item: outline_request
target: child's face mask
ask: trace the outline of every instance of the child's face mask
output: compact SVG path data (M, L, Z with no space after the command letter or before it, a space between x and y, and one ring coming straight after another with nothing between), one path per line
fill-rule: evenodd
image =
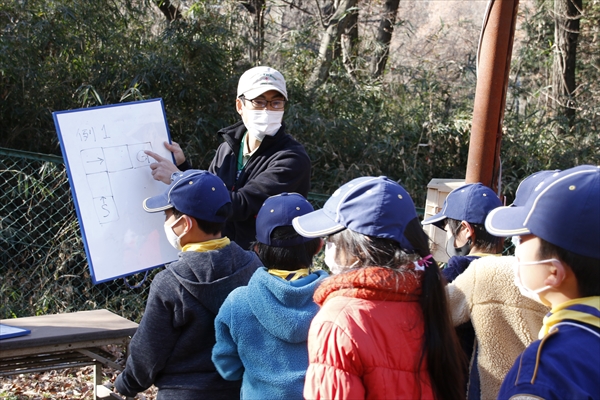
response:
M536 288L530 288L524 281L532 282L543 283L549 273L547 264L551 264L556 270L556 275L564 277L564 267L561 261L556 258L540 260L535 260L537 254L539 250L539 239L535 238L524 238L519 236L515 236L510 239L515 245L515 254L517 261L514 265L515 284L519 289L522 295L542 304L549 305L540 298L540 294L552 288L552 286L546 285ZM545 264L544 270L538 269ZM529 261L520 261L522 260L531 260Z
M449 257L458 256L466 256L470 253L472 246L472 242L469 237L467 241L463 246L459 247L454 247L455 240L455 236L450 236L447 240L446 247L446 251Z
M552 286L546 285L541 287L537 289L532 289L526 286L523 282L521 276L521 267L531 268L533 266L551 263L558 269L562 269L564 268L562 264L559 260L555 259L548 259L544 260L527 262L518 262L514 264L514 272L515 278L514 282L523 296L527 297L535 301L540 303L545 304L540 297L539 294L553 287Z
M182 250L182 245L181 247L180 241L181 237L176 234L173 230L172 227L177 224L179 220L180 220L185 216L183 215L178 218L172 223L167 225L167 224L164 225L164 229L167 239L172 246L178 250Z
M449 226L446 227L447 236L446 247L446 252L449 257L458 256L467 256L470 252L473 246L472 241L470 237L468 237L466 243L459 247L455 247L456 237L463 228L461 224L456 232L452 232Z
M338 274L344 272L344 271L353 267L358 263L357 259L353 264L349 266L345 266L339 265L336 261L336 252L337 252L335 244L331 242L327 242L325 249L325 256L324 261L327 266L332 274Z

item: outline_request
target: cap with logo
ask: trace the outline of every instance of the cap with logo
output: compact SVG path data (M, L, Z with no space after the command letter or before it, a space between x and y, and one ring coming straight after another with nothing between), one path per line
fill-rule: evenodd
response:
M148 212L158 212L174 208L182 213L204 221L219 223L226 222L227 216L221 209L224 205L231 202L229 193L225 185L221 179L215 175L207 171L199 170L187 170L180 175L167 189L163 194L145 199L143 202L143 209Z
M490 211L502 205L500 200L494 191L481 183L474 183L464 185L451 191L446 198L441 211L435 215L422 221L422 225L433 224L440 228L444 227L445 220L449 218L474 224L484 224L486 217Z
M267 245L281 247L289 247L304 243L312 239L297 235L292 238L281 240L276 240L270 237L274 229L283 226L291 226L294 218L308 213L314 211L312 205L301 195L297 193L282 193L282 194L269 197L263 204L257 215L256 222L256 237L259 242Z
M402 186L384 176L379 177L363 177L357 178L345 184L336 190L321 209L294 219L293 225L297 232L303 236L310 237L321 237L331 235L347 228L360 234L382 238L392 239L399 243L404 249L412 250L413 248L404 236L404 231L408 223L418 216L412 199Z
M536 186L537 190L533 191L522 205L496 208L488 215L485 225L487 231L494 235L502 237L532 234L546 241L564 249L580 255L600 259L600 166L583 165L562 171L557 174L550 179L546 179Z
M237 97L243 96L248 99L252 100L270 90L274 90L282 94L286 100L288 99L285 80L282 74L278 71L272 68L264 66L258 66L250 69L243 73L239 80L237 92Z

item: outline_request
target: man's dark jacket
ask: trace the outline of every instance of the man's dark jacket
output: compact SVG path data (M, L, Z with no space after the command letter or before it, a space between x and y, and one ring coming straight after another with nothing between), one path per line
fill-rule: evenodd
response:
M268 197L286 192L290 193L295 192L307 197L310 186L311 166L309 157L303 146L285 132L284 124L275 135L265 137L260 146L248 161L238 176L238 156L242 139L246 129L242 121L219 131L224 141L218 148L216 154L208 170L217 175L223 180L231 194L233 209L233 214L228 221L223 234L233 240L244 249L248 249L251 242L255 240L256 233L255 218L261 206Z

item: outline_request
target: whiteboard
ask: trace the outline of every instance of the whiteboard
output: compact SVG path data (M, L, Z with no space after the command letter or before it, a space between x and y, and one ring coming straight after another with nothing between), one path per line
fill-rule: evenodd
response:
M148 213L143 210L142 203L145 198L163 193L168 186L152 178L150 164L154 160L145 154L143 150L150 150L172 160L172 154L163 146L165 141L171 142L162 98L144 101L66 111L54 112L53 116L68 176L92 279L94 284L148 270L175 260L178 252L168 242L164 233L164 213Z

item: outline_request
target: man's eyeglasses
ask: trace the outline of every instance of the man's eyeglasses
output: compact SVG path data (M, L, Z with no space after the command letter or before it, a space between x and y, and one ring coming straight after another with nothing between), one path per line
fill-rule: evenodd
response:
M280 99L270 100L270 101L263 99L246 99L243 95L239 97L243 101L250 101L253 107L259 109L264 109L270 104L271 108L277 110L284 109L286 100Z

